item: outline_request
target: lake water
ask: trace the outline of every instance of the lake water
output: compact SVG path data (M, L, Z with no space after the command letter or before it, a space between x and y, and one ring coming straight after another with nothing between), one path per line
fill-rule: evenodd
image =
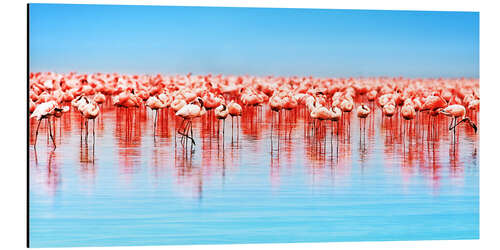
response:
M31 247L114 246L139 245L314 242L463 239L479 239L479 135L466 126L458 127L455 144L447 128L449 120L443 117L433 122L435 132L431 136L427 115L420 114L419 122L403 132L404 123L396 118L382 120L379 108L366 119L366 129L360 132L359 120L353 113L350 118L350 130L346 119L337 136L337 124L327 123L313 125L302 110L271 116L271 110L248 108L238 124L236 119L232 130L230 117L225 121L224 141L217 139L217 128L207 116L193 122L196 147L182 145L179 137L174 142L175 118L172 112L161 111L158 118L158 130L153 138L153 112L144 108L129 110L114 107L107 103L95 123L95 140L92 134L92 121L87 142L81 131L80 114L74 110L55 121L55 151L47 136L46 123L42 122L35 152L33 145L36 121L32 119L29 152L29 238Z

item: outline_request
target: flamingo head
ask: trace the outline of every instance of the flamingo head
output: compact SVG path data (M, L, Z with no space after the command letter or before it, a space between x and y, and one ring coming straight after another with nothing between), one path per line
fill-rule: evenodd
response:
M196 100L200 105L200 107L204 107L204 103L202 98L198 97L197 96Z

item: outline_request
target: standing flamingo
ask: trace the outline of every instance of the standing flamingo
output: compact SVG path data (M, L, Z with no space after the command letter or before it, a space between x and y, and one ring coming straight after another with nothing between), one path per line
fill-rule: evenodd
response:
M88 100L89 99L85 98L86 103L83 104L79 106L79 110L81 111L82 115L86 120L85 122L86 130L86 135L88 135L88 121L92 119L93 128L92 133L93 131L93 138L95 141L95 118L99 115L100 111L98 104L96 102Z
M38 121L37 129L36 129L34 146L36 147L37 138L40 125L41 121L44 119L48 119L48 127L50 138L52 139L54 147L56 147L55 141L53 136L52 133L50 118L54 113L56 108L57 108L57 103L54 101L48 101L50 102L45 102L38 105L31 115L30 118L31 118L35 117Z
M232 131L233 129L233 117L237 116L237 119L242 115L242 107L237 103L233 101L231 101L227 106L229 114L231 115L232 125ZM238 119L237 122L237 124L239 124L239 121ZM239 125L238 126L238 134L239 132Z
M158 97L154 96L150 96L147 100L146 102L146 106L150 108L155 112L154 121L153 120L154 126L154 130L153 137L155 137L156 130L157 124L158 109L161 109L166 107L166 103L162 102Z
M361 104L357 109L356 111L358 119L359 117L360 119L360 133L361 131L361 121L363 121L363 131L367 130L366 129L366 119L370 113L370 108L369 108L363 104Z
M278 115L278 131L280 127L280 112L284 105L283 100L277 95L273 95L269 100L269 105L272 111L271 127L271 131L272 130L274 118L274 113L275 111ZM271 135L272 137L272 134Z
M427 97L422 107L421 111L429 111L429 118L434 117L438 115L440 110L444 109L447 105L447 104L446 100L437 93L433 93L433 94ZM431 125L431 120L429 119L429 122L428 127L432 128L431 132L434 133L434 124Z
M416 115L416 111L414 105L409 102L405 104L404 104L401 109L401 115L405 121L410 121L414 119ZM403 136L405 135L406 129L406 124L405 122L403 129Z
M340 120L342 115L342 111L337 107L332 107L332 115L330 119L332 122L332 136L333 134L333 122L337 122L337 136L338 138L339 126L338 121Z
M203 100L198 97L190 103L184 106L178 111L174 114L184 119L183 123L184 125L184 121L188 121L184 128L182 132L179 129L178 133L182 135L184 139L185 138L189 138L192 142L193 145L197 145L196 144L193 137L192 123L192 119L203 115L207 112L203 105ZM188 135L190 134L191 136Z
M466 112L466 111L465 107L459 104L456 104L448 106L440 111L440 113L453 118L453 119L449 126L449 130L453 130L454 140L455 142L455 132L456 134L455 127L457 126L461 123L464 122L468 122L469 125L473 128L475 133L477 133L477 127L470 119L470 118L465 116ZM460 120L457 124L457 118L461 119Z
M215 116L218 120L218 135L219 137L220 120L224 121L223 122L223 139L224 141L225 127L225 120L227 117L229 113L227 106L224 104L222 104L216 108L215 111Z
M351 111L353 110L354 106L353 100L350 98L344 98L342 102L340 104L340 109L341 109L343 113L350 114ZM347 121L348 125L348 130L350 134L350 116L346 116L349 120Z

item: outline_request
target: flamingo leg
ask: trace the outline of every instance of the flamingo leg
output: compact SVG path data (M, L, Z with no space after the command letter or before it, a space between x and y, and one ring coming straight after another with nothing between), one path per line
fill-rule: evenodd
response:
M218 119L217 126L217 135L219 141L220 138L220 119Z
M225 119L223 119L223 145L224 145L225 131Z
M360 133L361 135L362 125L362 121L360 117L359 121L359 125Z
M52 132L50 118L47 119L49 119L48 122L49 130L49 134L54 146L55 149L56 147L56 145L55 140L52 134Z
M184 124L186 121L186 119L183 119L180 127L178 131L178 132L182 131L180 130L185 127L185 124Z
M191 138L193 145L196 145L194 139L193 130L192 123L190 120L190 126Z
M39 129L41 121L41 118L38 122L37 129L36 130L35 137L34 148L36 146L38 133L39 133Z
M184 126L184 121L186 120L183 120L183 123L181 127L182 131L182 132L179 131L178 133L182 135L181 142L183 146L186 141L186 133L185 133L187 130L189 126L189 122L188 120Z
M156 132L157 123L158 109L155 110L154 125L154 131L153 135L155 138Z
M49 142L49 133L48 132L50 131L46 131L47 141L47 145ZM48 118L45 119L46 126L48 129Z
M192 122L193 121L189 120L186 125L183 132L179 131L177 132L183 136L183 141L181 142L187 142L187 139L190 139L193 144L196 145L194 139L193 139ZM189 133L191 133L191 136L189 136ZM187 147L187 144L186 145Z
M277 130L278 138L278 151L279 153L280 143L280 135L281 119L281 115L279 114L281 114L278 110L278 132Z
M449 130L452 130L453 128L454 123L455 119L452 119L450 122L449 126Z
M453 130L453 144L455 144L456 129L454 125ZM453 119L454 124L456 125L457 124L456 117Z
M181 142L183 145L185 136L185 132L187 125L187 123L185 126L186 119L183 119L180 127L178 131L177 129L177 133L181 134L184 137L181 137ZM184 132L184 133L180 131L183 130Z
M448 129L450 130L454 130L456 126L457 126L461 123L467 120L467 118L463 119L457 123L453 124L455 125Z
M272 144L273 130L273 126L274 114L275 113L271 112L271 134L270 132L271 136L271 146L272 148Z
M331 140L333 140L333 137L334 123L332 119L331 124Z

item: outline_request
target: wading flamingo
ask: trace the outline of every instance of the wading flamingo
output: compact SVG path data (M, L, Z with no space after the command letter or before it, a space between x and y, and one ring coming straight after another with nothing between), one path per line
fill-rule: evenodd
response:
M199 117L205 114L206 110L203 105L203 100L198 97L190 103L184 106L178 111L174 114L179 117L183 118L183 125L186 120L187 122L183 129L182 133L179 129L178 133L182 135L184 139L185 138L189 138L192 142L193 145L197 145L196 144L193 137L192 120L194 118Z
M158 97L154 96L150 96L147 100L146 102L146 106L153 110L155 112L154 121L153 119L154 127L154 131L153 136L155 137L156 130L157 124L158 109L161 109L166 107L167 106L166 103L162 102Z
M227 106L229 114L231 115L232 123L232 130L233 128L233 117L237 116L238 131L239 133L239 118L242 114L242 107L237 103L233 101L231 101Z
M85 102L79 106L79 110L81 111L82 116L86 119L85 123L86 129L86 134L88 137L88 121L92 119L93 128L92 133L93 131L93 137L95 141L95 118L99 115L100 111L98 104L96 102L88 100L87 98L84 98Z
M271 129L272 131L274 120L274 113L275 111L278 115L278 131L280 127L280 112L283 108L284 104L283 99L282 99L277 95L273 95L269 100L269 105L271 109L272 113L271 125Z
M37 138L41 121L44 119L48 119L48 128L50 137L52 140L54 147L56 147L55 141L53 136L52 133L50 117L54 114L58 105L55 101L48 101L50 102L45 102L38 105L31 115L30 118L31 118L35 117L38 121L37 130L36 128L34 146L36 147Z
M223 139L224 141L225 127L225 120L227 117L229 113L227 106L224 104L222 104L216 108L215 111L215 116L218 120L218 138L219 136L220 120L224 121L223 122Z
M360 119L360 132L361 130L361 121L363 121L363 131L366 131L366 119L370 113L370 108L363 104L361 104L357 109L356 111L358 119L359 117Z
M454 142L455 140L455 132L456 134L455 127L458 125L463 122L468 122L469 125L473 128L475 133L477 133L477 127L470 119L470 118L465 116L466 112L466 110L464 106L457 104L452 105L448 106L440 111L440 113L453 118L453 119L449 126L449 130L453 130L454 138ZM461 120L457 124L457 118Z

